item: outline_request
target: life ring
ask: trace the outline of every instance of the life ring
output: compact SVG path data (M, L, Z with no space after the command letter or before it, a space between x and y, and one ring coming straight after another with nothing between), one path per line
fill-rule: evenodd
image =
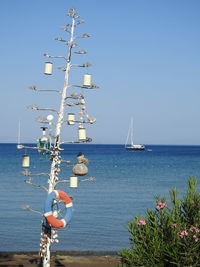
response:
M54 228L63 228L68 224L72 217L73 210L73 206L72 202L70 198L64 191L59 190L55 190L48 194L48 195L45 202L44 215L50 225ZM65 203L66 209L66 214L63 219L59 220L54 217L52 208L53 204L53 202L55 198L57 198L61 199Z

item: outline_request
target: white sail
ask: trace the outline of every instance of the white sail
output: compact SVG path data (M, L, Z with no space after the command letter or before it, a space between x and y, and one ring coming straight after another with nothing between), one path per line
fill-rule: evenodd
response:
M140 144L134 144L133 141L133 118L131 118L131 122L129 128L127 138L126 137L125 149L130 150L145 150L145 146Z

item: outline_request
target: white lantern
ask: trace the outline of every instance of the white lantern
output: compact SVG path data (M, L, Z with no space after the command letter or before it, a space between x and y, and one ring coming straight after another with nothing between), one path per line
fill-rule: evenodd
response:
M78 186L78 177L74 176L71 176L70 179L70 187L73 188L77 188Z
M42 135L45 136L46 135L46 131L47 127L41 127L42 131Z
M49 75L53 74L52 73L53 64L50 62L45 62L44 74Z
M80 100L80 104L85 105L85 101L86 100L82 99Z
M91 83L91 75L89 74L85 74L83 78L83 86L88 86L89 88L92 84Z
M74 125L75 123L75 114L73 113L68 113L68 124L70 125Z
M30 156L26 155L23 155L22 158L22 167L25 168L29 168L30 166Z
M78 130L78 137L80 141L82 141L86 140L86 129L82 127L79 127Z

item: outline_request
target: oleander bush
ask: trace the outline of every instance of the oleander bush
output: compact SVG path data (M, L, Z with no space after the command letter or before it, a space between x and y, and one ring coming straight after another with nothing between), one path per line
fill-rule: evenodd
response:
M166 267L178 266L183 267L195 267L200 266L200 193L197 193L197 179L193 177L188 179L188 187L186 195L182 198L184 199L179 201L176 188L170 191L171 204L168 205L165 198L161 198L160 196L155 197L156 201L155 210L147 209L146 214L143 218L139 216L135 216L132 221L127 223L127 228L130 234L130 249L124 249L118 253L127 267L131 266Z

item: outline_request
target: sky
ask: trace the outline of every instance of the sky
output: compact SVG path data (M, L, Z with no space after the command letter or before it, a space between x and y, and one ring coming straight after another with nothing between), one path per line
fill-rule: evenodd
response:
M74 7L85 22L76 28L77 34L88 32L92 37L78 40L79 48L88 50L88 55L74 55L72 59L73 63L82 63L88 61L93 64L88 71L92 76L92 81L101 87L96 90L85 90L86 106L90 116L97 119L96 124L87 126L87 136L93 138L93 143L102 144L124 144L126 139L131 118L133 118L133 131L134 143L149 144L200 145L200 74L200 16L200 0L105 0L17 0L0 0L0 8L1 62L0 66L1 76L1 103L0 107L1 121L0 142L17 142L19 120L21 127L20 142L35 142L41 135L41 125L34 119L40 116L46 116L51 113L35 111L26 108L33 103L41 107L59 108L60 98L59 94L34 92L26 87L36 84L38 88L63 90L64 73L56 68L64 64L59 60L53 61L53 76L48 76L43 74L45 58L42 53L66 56L67 46L60 42L53 40L58 36L69 38L59 27L70 23L70 18L66 15L70 7ZM66 141L76 138L77 126L65 126L62 130L62 140ZM70 83L80 84L86 70L75 68L70 72ZM70 88L69 93L78 92L77 88ZM74 110L67 108L66 114Z

